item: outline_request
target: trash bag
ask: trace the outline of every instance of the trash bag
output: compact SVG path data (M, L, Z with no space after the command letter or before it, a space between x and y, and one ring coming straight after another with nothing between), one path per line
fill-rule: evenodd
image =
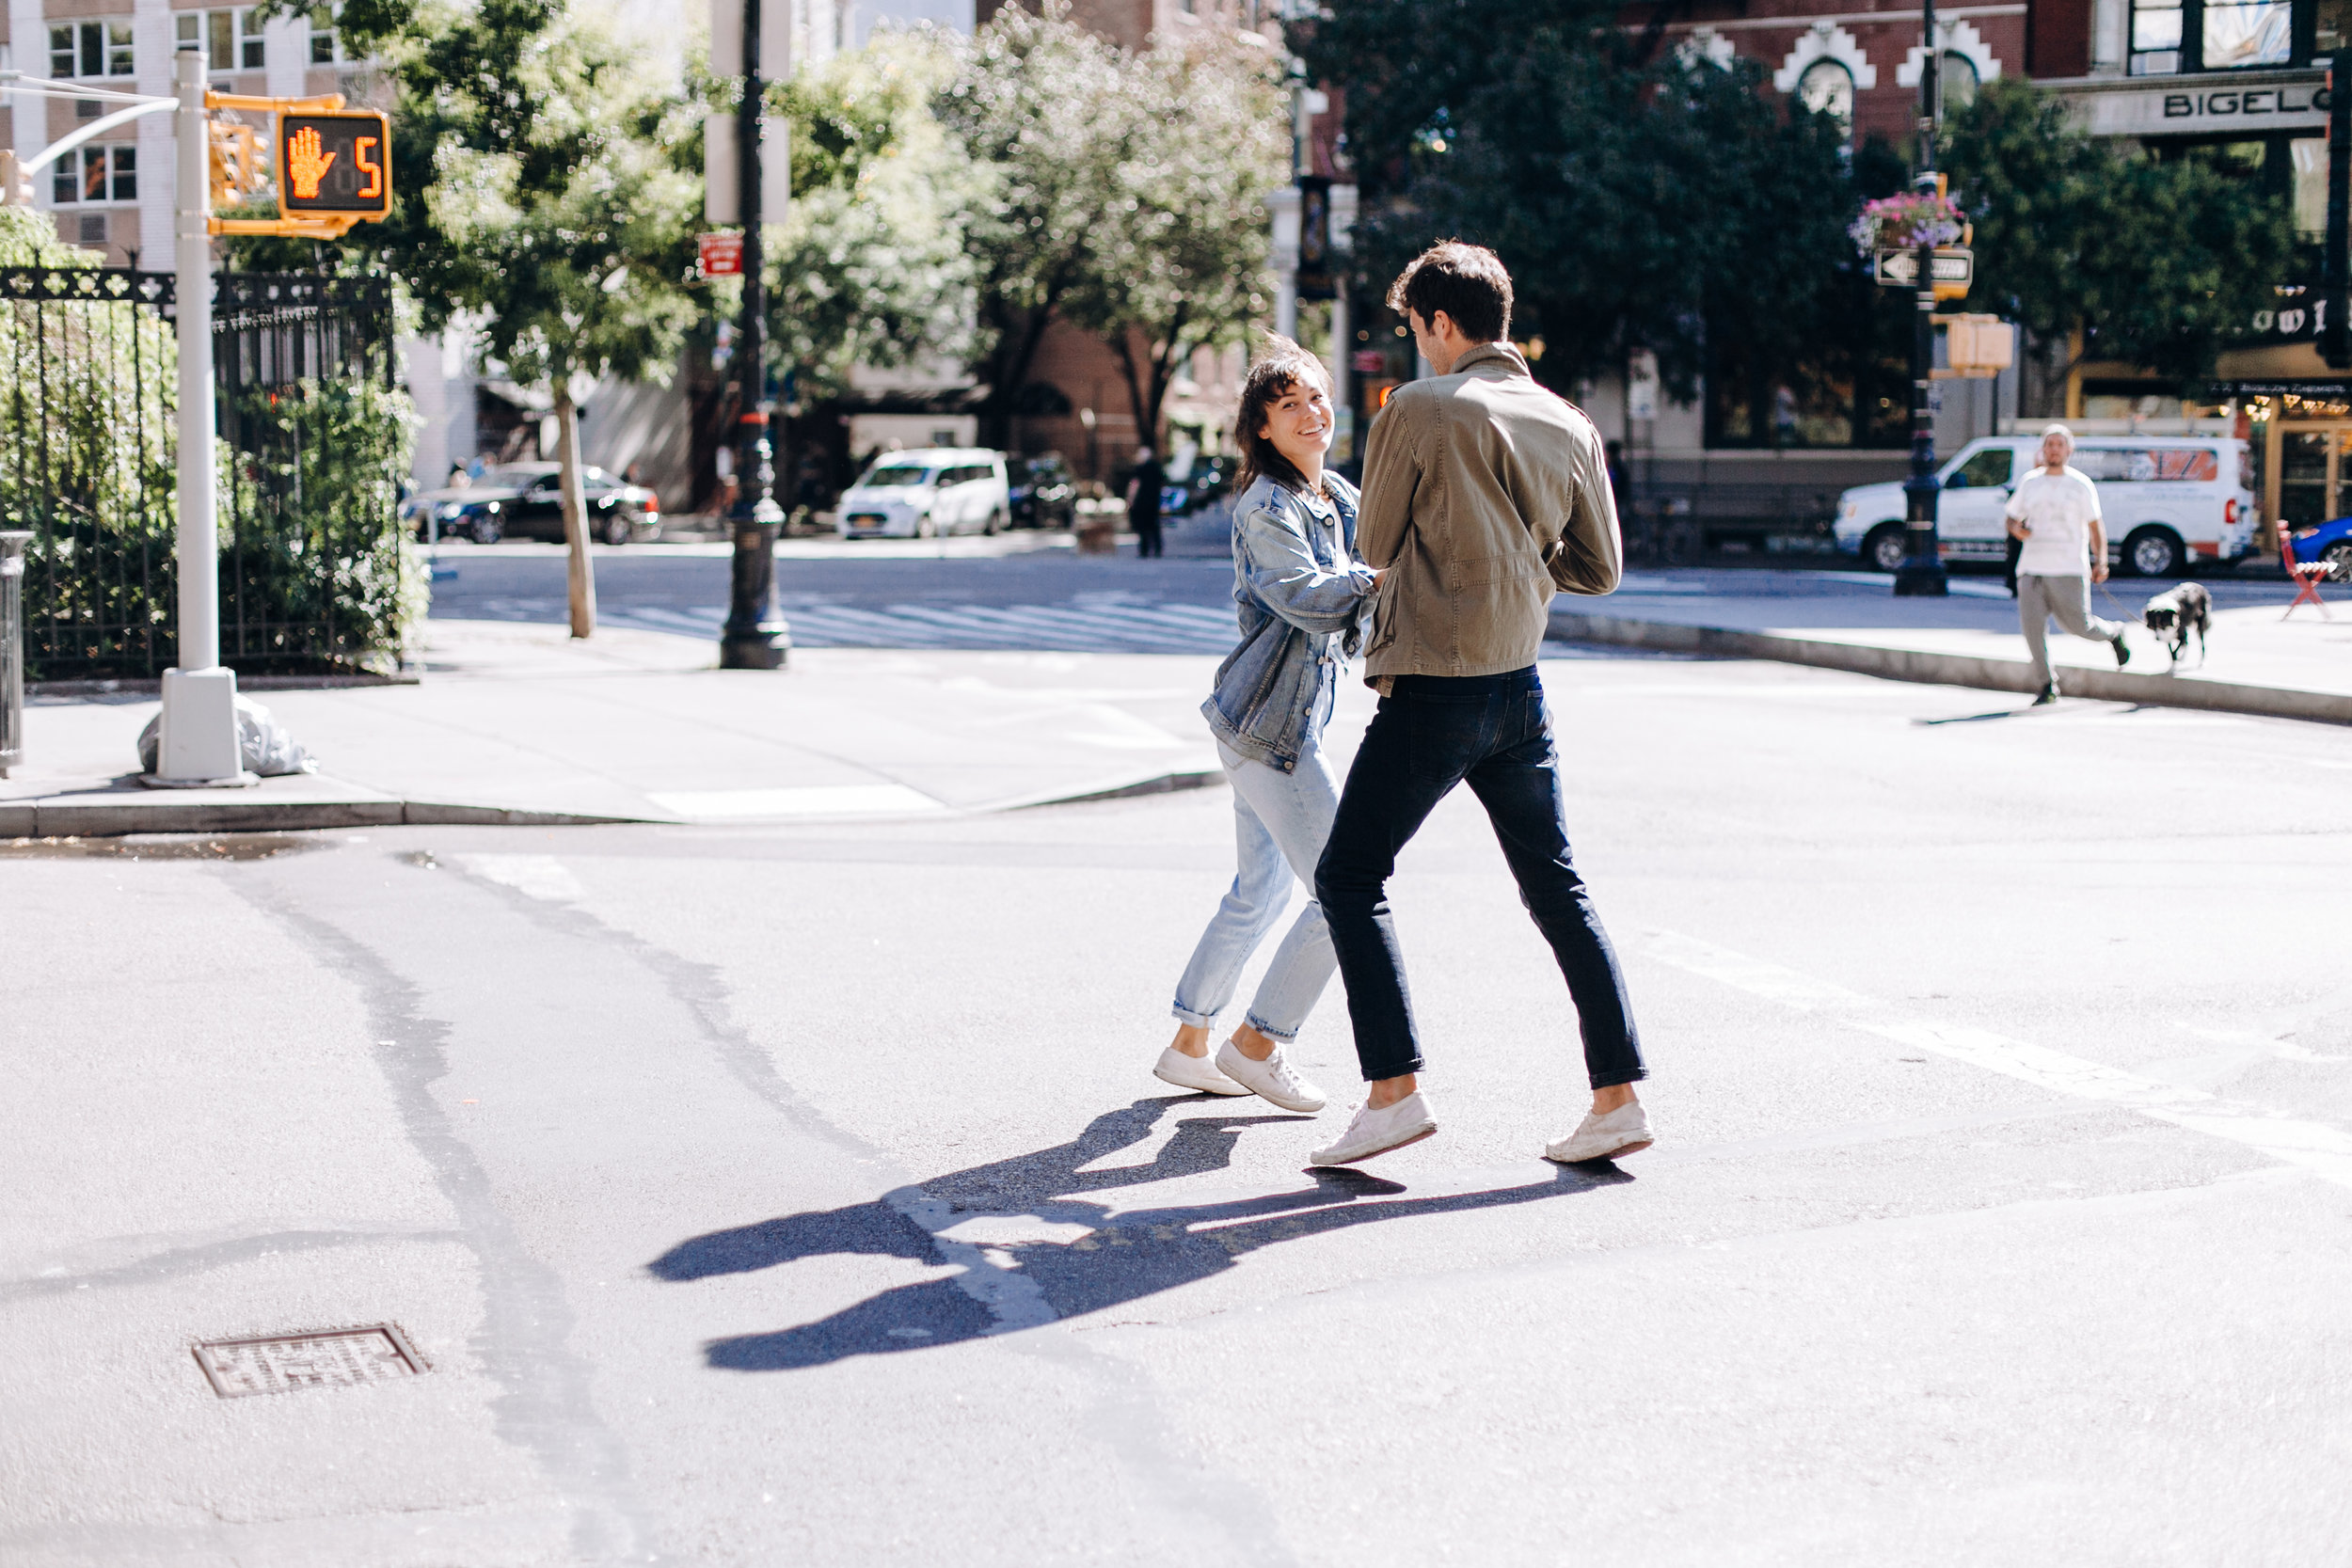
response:
M262 777L317 772L318 763L266 707L241 694L235 699L243 768ZM160 749L160 712L142 728L136 744L143 772L153 774L156 770Z

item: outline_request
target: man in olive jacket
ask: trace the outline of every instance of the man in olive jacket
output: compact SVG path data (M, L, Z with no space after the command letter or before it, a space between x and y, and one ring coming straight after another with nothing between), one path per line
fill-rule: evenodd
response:
M1368 1100L1341 1141L1313 1154L1316 1164L1348 1164L1430 1136L1438 1124L1416 1081L1423 1061L1385 887L1399 850L1454 785L1467 783L1486 811L1528 909L1553 950L1578 1011L1594 1106L1577 1131L1549 1144L1547 1157L1570 1163L1633 1153L1654 1141L1631 1084L1646 1077L1620 970L1570 853L1550 724L1534 668L1555 585L1586 594L1612 592L1620 578L1621 546L1602 441L1586 416L1536 383L1507 338L1512 294L1507 273L1491 250L1450 241L1420 256L1393 284L1387 303L1405 317L1436 376L1399 388L1370 430L1359 527L1359 551L1383 576L1366 654L1366 678L1383 696L1352 767L1314 881L1344 982Z

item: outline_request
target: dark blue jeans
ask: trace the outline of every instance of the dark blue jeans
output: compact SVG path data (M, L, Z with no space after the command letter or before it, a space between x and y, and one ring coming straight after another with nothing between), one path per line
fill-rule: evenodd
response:
M1314 881L1343 980L1362 1075L1367 1082L1421 1071L1424 1068L1386 886L1400 850L1455 784L1466 783L1486 809L1529 912L1551 947L1578 1011L1589 1080L1596 1089L1645 1078L1622 974L1582 879L1572 864L1551 727L1535 670L1476 677L1399 676L1381 702L1354 759Z

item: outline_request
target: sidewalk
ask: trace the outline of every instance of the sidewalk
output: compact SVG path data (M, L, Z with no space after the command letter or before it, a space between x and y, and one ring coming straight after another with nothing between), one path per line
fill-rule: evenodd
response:
M0 837L303 829L429 823L779 823L839 817L946 816L1205 784L1222 777L1196 710L1215 658L1097 656L1085 660L1087 689L1070 686L1077 660L1059 655L795 650L787 673L718 672L710 641L610 627L582 644L547 625L438 621L428 623L421 680L415 685L273 690L257 695L321 761L320 774L273 779L248 789L154 791L135 784L135 736L158 705L152 696L37 698L26 706L26 762L0 785Z
M2035 689L2013 600L1994 578L1953 578L1951 597L1897 599L1887 578L1860 572L1630 573L1618 594L1602 599L1554 598L1549 633L1559 639L1810 665L1897 679L2026 693ZM2201 662L2194 641L2176 673L2169 671L2168 655L2137 621L2140 605L2167 583L2116 579L2093 591L2093 613L2128 623L2132 663L2120 671L2106 646L2052 632L2049 644L2062 689L2069 696L2352 724L2352 598L2331 584L2335 620L2324 620L2308 606L2281 620L2293 592L2284 584L2217 582L2209 655Z

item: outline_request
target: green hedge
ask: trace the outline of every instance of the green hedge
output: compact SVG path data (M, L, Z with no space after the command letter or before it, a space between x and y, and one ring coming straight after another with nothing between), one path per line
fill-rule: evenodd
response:
M126 301L45 303L0 302L0 527L32 531L24 582L27 673L34 679L153 675L176 660L176 347L172 325L151 309ZM224 414L233 440L217 443L223 660L249 672L385 671L395 666L427 610L428 578L398 517L398 489L408 469L414 418L407 397L377 376L294 382L244 392ZM88 254L59 244L46 214L0 208L0 265L77 271L96 264Z

